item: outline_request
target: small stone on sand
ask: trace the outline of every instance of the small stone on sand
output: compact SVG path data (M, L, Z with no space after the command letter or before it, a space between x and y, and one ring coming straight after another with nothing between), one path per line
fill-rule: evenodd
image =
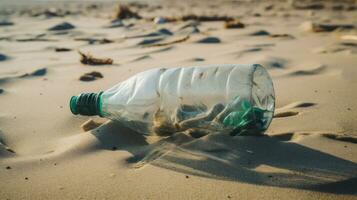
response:
M161 28L163 29L159 29L157 32L160 34L165 35L173 35L173 33L169 30L165 28Z
M7 21L3 20L5 21L0 21L0 26L10 26L14 25L14 23L10 21Z
M11 169L13 169L9 166L6 167L7 170Z
M163 24L167 22L167 20L165 18L161 17L155 17L153 20L154 23L157 24Z
M248 34L251 36L265 36L270 35L270 33L264 30L258 30L260 31L255 31L255 32Z
M116 19L112 20L110 25L104 27L107 28L114 28L123 27L124 25L121 19Z
M4 55L5 54L0 54L0 61L4 61L8 59L8 56Z
M103 76L100 72L94 71L93 72L87 73L83 75L79 78L79 80L84 81L93 81L100 78L103 78Z
M62 22L64 23L61 23L52 27L47 30L52 31L56 31L67 30L74 29L75 27L75 26L67 22Z
M30 73L26 73L22 75L18 76L21 78L23 78L31 76L44 76L47 72L47 68L43 68L36 70Z
M47 72L47 68L44 68L36 70L29 75L33 76L42 76L46 74Z
M65 52L72 51L72 49L68 48L62 48L58 47L60 48L55 48L55 52Z
M207 37L202 39L201 39L196 42L198 43L202 43L209 44L213 43L211 44L216 43L221 43L221 40L219 38L215 37Z

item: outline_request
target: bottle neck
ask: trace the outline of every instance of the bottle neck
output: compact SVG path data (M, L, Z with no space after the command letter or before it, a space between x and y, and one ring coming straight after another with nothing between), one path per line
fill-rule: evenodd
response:
M81 114L79 115L92 116L98 115L102 117L101 111L102 105L102 99L101 97L103 92L98 92L100 93L83 93L79 95L75 96L72 96L70 100L70 109L73 114L76 115Z

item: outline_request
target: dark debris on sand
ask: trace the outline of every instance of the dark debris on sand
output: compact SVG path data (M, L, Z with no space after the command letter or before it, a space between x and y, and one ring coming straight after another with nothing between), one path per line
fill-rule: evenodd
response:
M80 76L79 80L84 81L93 81L98 79L103 78L103 76L100 72L94 71L93 72L85 73L84 75Z
M44 68L36 70L29 75L33 76L42 76L46 74L47 72L47 68Z
M10 26L14 25L14 23L10 21L8 21L2 20L4 21L0 21L0 26Z
M64 17L70 15L80 14L80 11L71 11L66 9L62 9L54 7L50 7L50 8L35 10L24 11L23 15L24 14L26 13L28 14L32 17L38 17L42 16L46 18L60 17Z
M99 39L95 38L77 38L73 40L78 41L85 41L92 45L93 44L104 44L113 43L114 41L109 39L103 38Z
M117 9L115 13L115 19L127 19L131 18L140 19L142 18L139 14L133 11L129 8L129 6L121 4L120 3L117 7Z
M295 37L289 34L271 34L270 36L273 38L287 38L294 39Z
M312 30L315 32L329 32L334 31L338 29L345 30L353 29L354 27L353 25L345 24L313 24Z
M150 45L154 44L163 40L165 38L156 38L152 39L145 39L139 42L137 45Z
M227 21L225 23L225 28L228 29L244 28L245 27L245 23L244 25L240 20L236 19L235 20Z
M50 31L59 31L66 30L70 30L75 28L75 26L67 22L63 22L63 23L58 24L48 29Z
M215 37L207 37L202 39L201 39L196 42L199 43L203 43L207 44L216 43L221 43L221 40L219 38Z
M111 24L104 27L105 28L114 28L123 27L124 25L121 19L115 19L111 21L110 23Z
M80 61L82 64L89 65L109 65L113 64L113 60L110 58L96 58L89 54L85 54L79 51L78 52L81 56Z
M294 2L293 7L294 9L301 10L320 10L325 8L324 4L320 3L312 3L303 5L299 5Z
M47 72L47 68L40 68L42 69L38 69L34 71L31 73L26 73L20 76L20 78L22 78L32 76L44 76Z
M186 36L185 37L174 40L169 41L160 43L153 43L155 44L146 45L146 47L161 46L165 46L179 43L183 42L189 39L191 37L188 35Z
M271 34L267 31L263 30L259 30L257 31L256 31L252 33L248 34L251 36L267 36Z
M0 61L4 61L8 59L8 56L5 55L0 53Z
M205 22L222 21L232 21L236 20L232 17L228 16L224 16L212 15L213 16L207 15L202 15L188 14L190 15L185 15L181 17L177 17L171 18L170 17L166 18L166 21L170 22L179 21L196 21Z
M350 30L355 28L355 26L351 24L326 24L311 22L306 22L302 24L301 27L303 29L306 31L319 32L331 32L337 30Z
M57 47L55 48L55 52L66 52L71 51L73 50L69 48L65 48Z

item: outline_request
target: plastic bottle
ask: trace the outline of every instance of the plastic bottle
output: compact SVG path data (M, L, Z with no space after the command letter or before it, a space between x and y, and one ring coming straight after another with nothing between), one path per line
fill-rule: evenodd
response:
M220 65L203 67L167 68L154 69L142 72L126 80L103 92L95 93L83 93L70 99L70 108L72 113L90 116L97 115L117 121L138 132L146 134L169 135L181 131L217 131L234 135L255 134L261 134L267 129L272 119L275 105L275 100L273 84L268 72L260 65L254 64L252 65Z

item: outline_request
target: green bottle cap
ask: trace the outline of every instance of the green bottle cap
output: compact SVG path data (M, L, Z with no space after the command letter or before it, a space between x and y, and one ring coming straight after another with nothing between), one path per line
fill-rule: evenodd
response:
M75 115L80 114L80 115L91 116L97 115L102 116L101 108L102 106L101 96L103 92L99 92L101 93L83 93L77 96L72 96L70 100L70 108L71 112Z

